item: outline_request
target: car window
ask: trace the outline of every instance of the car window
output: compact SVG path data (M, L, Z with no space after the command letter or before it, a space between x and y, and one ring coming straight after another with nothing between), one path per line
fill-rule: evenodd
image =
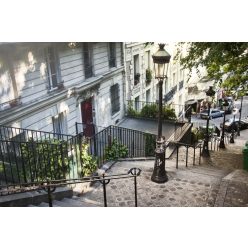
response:
M204 110L200 113L208 113L208 110Z

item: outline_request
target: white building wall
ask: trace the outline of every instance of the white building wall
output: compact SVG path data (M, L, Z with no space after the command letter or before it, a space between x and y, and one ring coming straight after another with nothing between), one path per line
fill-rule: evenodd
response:
M92 96L94 100L93 104L94 110L94 124L101 126L107 126L115 123L122 118L124 114L123 97L123 87L124 77L122 63L122 43L116 43L116 67L109 69L108 43L93 43L93 69L94 75L86 80L84 74L83 55L82 48L79 43L72 49L65 44L58 44L59 67L61 74L61 79L64 83L64 89L49 91L47 88L48 81L46 69L46 59L44 49L48 44L34 45L30 43L24 45L16 43L13 52L13 58L11 61L14 66L18 91L18 96L21 96L22 105L13 109L8 110L14 114L10 115L6 110L0 112L0 124L45 131L52 132L53 128L52 118L62 112L66 113L67 129L68 134L75 134L75 122L82 122L80 103ZM3 80L6 73L0 66L0 86L5 86L4 90L0 90L1 100L0 105L5 99L9 100L13 99L12 85L11 80ZM119 83L120 111L111 117L110 86ZM31 57L32 61L25 59ZM23 110L26 114L20 114ZM1 49L0 51L0 59L1 57Z

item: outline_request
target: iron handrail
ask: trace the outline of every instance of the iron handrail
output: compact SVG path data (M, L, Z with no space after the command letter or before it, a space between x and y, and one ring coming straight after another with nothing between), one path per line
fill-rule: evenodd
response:
M48 197L49 207L52 207L52 197L51 195L57 187L60 187L74 184L85 183L99 182L103 185L104 197L104 206L107 207L106 189L106 185L111 181L109 180L116 180L130 178L134 178L134 183L135 203L135 207L137 207L137 176L140 176L141 172L141 169L137 168L132 168L127 172L129 173L124 173L111 175L107 175L103 173L101 176L96 176L77 178L69 179L55 180L51 180L35 182L29 183L15 184L4 186L0 186L0 196L15 194L34 191L41 190L47 190ZM9 188L14 187L13 190ZM28 185L30 187L27 189ZM7 194L2 194L5 192ZM18 188L14 188L17 187L18 185ZM5 191L2 190L5 189ZM24 186L26 187L21 187Z

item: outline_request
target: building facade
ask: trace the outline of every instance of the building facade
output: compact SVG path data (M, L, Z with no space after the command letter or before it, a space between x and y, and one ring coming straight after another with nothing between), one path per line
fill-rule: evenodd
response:
M154 52L154 45L150 44L135 42L125 43L125 58L126 80L126 101L131 101L134 105L135 110L139 111L142 107L142 102L155 102L157 98L156 87L156 83L154 79L152 56Z
M123 43L110 43L93 42L89 43L0 43L0 125L4 125L50 132L62 133L74 135L76 132L75 122L83 123L82 127L87 135L91 135L98 130L94 129L116 124L124 116L124 82L125 75L123 63Z

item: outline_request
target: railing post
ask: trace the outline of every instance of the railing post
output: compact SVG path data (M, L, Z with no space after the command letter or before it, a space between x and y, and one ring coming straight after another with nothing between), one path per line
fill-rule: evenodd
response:
M137 177L136 168L134 168L134 180L135 194L135 207L137 207Z
M200 143L200 148L199 161L199 166L201 164L201 160L202 148Z
M178 152L179 148L177 143L176 145L177 152L176 165L176 169L178 169L178 154L179 150Z
M142 171L138 168L131 168L128 172L129 175L131 173L134 177L134 187L135 193L134 191L135 195L135 207L137 207L137 176L139 176L141 172ZM138 173L137 171L138 169Z
M194 145L194 150L193 161L193 165L195 165L195 143Z
M76 135L78 135L78 124L79 123L75 122L76 130Z
M105 177L103 173L102 178L103 176L103 184L102 182L103 186L104 202L104 207L107 207L107 203L106 190L106 183L104 177Z
M51 190L50 186L50 182L48 181L47 180L48 188L47 186L48 191L47 189L48 195L48 199L49 207L53 207L52 200Z
M186 146L186 168L188 165L188 146Z

